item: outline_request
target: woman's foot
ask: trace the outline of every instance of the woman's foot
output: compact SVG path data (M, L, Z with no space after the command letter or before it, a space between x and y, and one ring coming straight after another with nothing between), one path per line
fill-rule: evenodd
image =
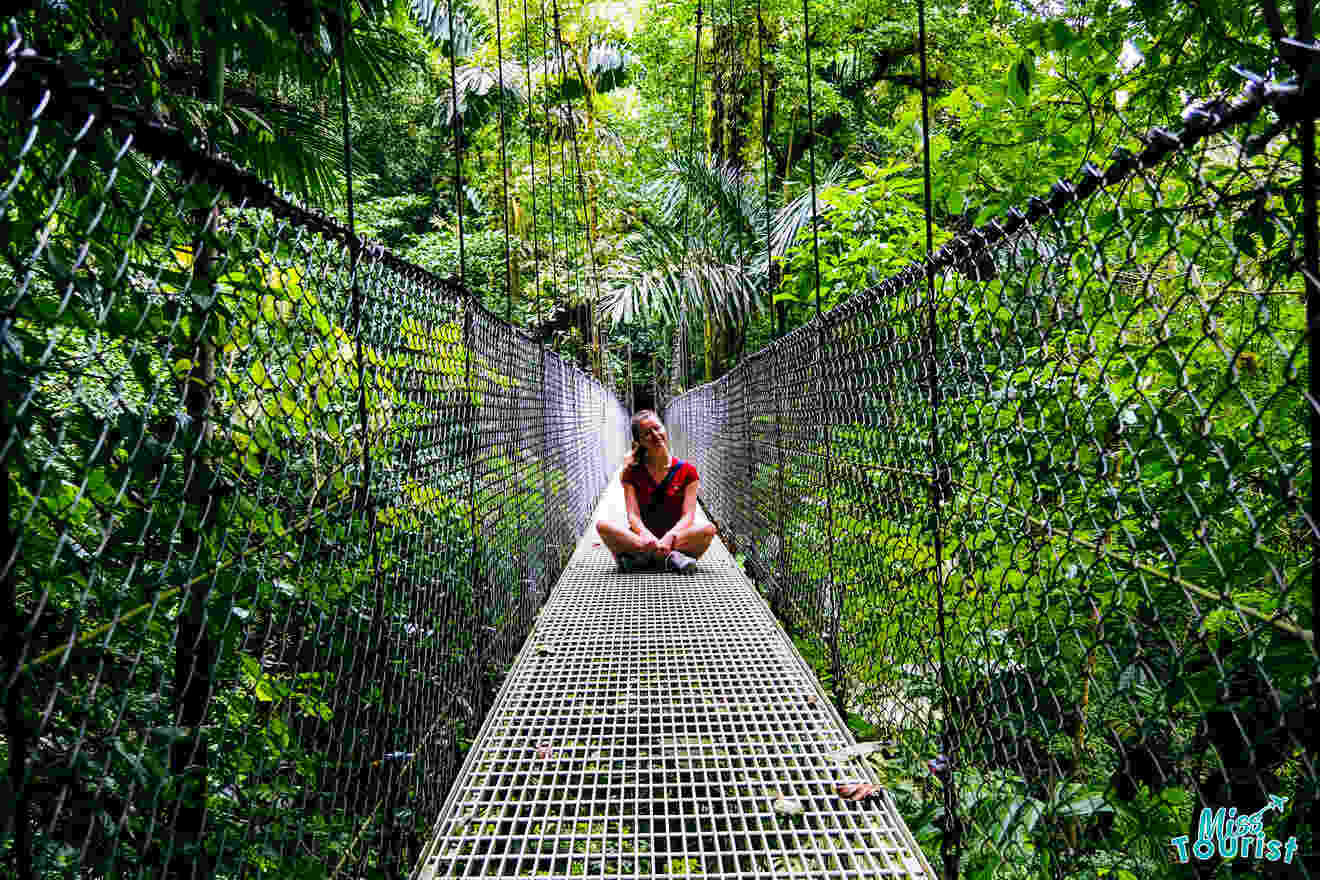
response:
M665 570L672 571L682 574L691 574L695 572L696 560L678 551L672 551L667 556L665 562Z

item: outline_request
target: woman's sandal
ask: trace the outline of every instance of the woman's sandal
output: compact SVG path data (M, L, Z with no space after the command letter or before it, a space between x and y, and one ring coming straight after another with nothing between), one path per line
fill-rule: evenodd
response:
M681 574L692 574L695 570L696 560L678 551L673 551L666 557L665 564L666 571L674 571Z

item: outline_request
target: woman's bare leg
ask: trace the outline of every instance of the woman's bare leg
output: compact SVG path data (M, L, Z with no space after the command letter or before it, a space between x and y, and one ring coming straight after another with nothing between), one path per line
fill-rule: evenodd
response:
M619 554L624 552L642 554L644 545L641 537L630 530L608 521L602 520L597 523L597 530L603 542L617 560Z
M675 550L694 559L700 558L708 549L716 534L716 526L711 523L698 525L694 524L680 532L676 538L674 546Z

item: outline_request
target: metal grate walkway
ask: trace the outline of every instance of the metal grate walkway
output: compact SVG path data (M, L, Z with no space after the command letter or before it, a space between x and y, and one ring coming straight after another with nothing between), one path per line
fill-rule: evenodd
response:
M936 877L889 798L858 805L840 798L833 790L838 781L878 781L860 759L838 764L828 754L855 743L825 694L753 586L718 539L699 563L696 576L650 573L618 574L592 526L581 539L489 713L439 818L412 878L497 875L646 877L677 874L723 877ZM623 495L616 475L593 518L622 517ZM793 798L805 809L799 816L775 811L775 797Z

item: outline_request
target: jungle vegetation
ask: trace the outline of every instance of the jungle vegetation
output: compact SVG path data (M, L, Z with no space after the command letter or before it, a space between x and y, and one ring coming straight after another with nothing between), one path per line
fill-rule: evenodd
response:
M929 136L934 246L1003 214L1180 118L1188 102L1238 95L1243 75L1277 66L1266 17L1257 5L1165 0L932 0L926 7L929 130L924 132L916 4L811 0L809 23L789 0L670 1L316 0L26 0L11 14L38 54L71 60L125 105L170 125L305 202L344 218L350 167L357 230L404 259L468 286L484 304L642 408L733 372L752 355L924 256L923 133ZM1298 506L1311 492L1304 291L1298 264L1301 190L1295 145L1279 137L1248 168L1222 144L1199 162L1175 162L1075 221L1001 251L979 280L961 276L942 286L946 401L939 414L958 485L943 526L958 535L939 580L957 617L946 637L963 711L985 722L958 771L965 877L1193 877L1240 868L1173 865L1168 838L1187 831L1194 806L1278 790L1314 805L1316 779L1296 732L1317 726L1315 642L1285 632L1313 626L1306 576L1315 544ZM556 562L548 556L482 557L488 580L473 589L466 555L437 553L430 583L451 602L423 619L398 595L368 609L369 564L402 571L418 529L442 548L475 546L478 532L460 468L433 485L371 486L381 535L332 513L351 504L356 365L386 358L369 344L352 355L343 293L284 264L298 243L262 231L209 270L228 293L219 330L192 305L99 311L93 329L45 288L11 334L17 351L57 351L78 383L33 382L23 461L11 460L15 510L30 510L17 604L39 649L157 601L145 587L95 572L150 570L185 617L180 580L239 558L225 528L259 533L269 559L306 559L298 529L322 503L317 545L341 548L312 565L218 575L213 589L226 600L215 679L244 683L218 700L226 719L206 788L218 826L276 818L334 763L319 725L339 711L316 666L315 619L373 613L422 630L413 660L459 671L479 626L513 637L519 605ZM775 597L802 650L831 688L841 684L853 732L888 745L872 757L934 865L952 833L932 759L941 739L929 720L906 730L879 717L877 704L936 705L949 696L920 664L879 662L935 625L933 555L914 481L870 479L868 463L907 466L921 451L891 438L926 429L919 404L858 385L858 415L811 446L857 468L830 487L803 470L755 472L757 492L788 494L782 522L794 543L773 548L793 583L820 585L825 496L850 542L837 560L850 587L833 609L805 593ZM64 718L34 779L58 792L62 771L117 780L74 799L87 816L38 853L46 876L75 876L152 832L132 798L174 799L190 785L140 755L146 739L171 747L188 738L146 683L166 674L176 633L158 621L139 634L138 660L111 675L145 725L80 752L69 737L84 723L113 729L119 711L82 678L70 686L91 708ZM365 803L326 795L297 839L251 843L231 876L328 877L326 854L351 852ZM224 444L188 430L189 395L157 398L152 389L184 385L197 366L136 347L145 332L169 348L227 332L238 342L214 352L215 408L235 415ZM462 413L460 316L445 312L400 332L442 362L425 387ZM373 380L369 429L424 432L429 416L394 363ZM1196 606L1183 588L1110 571L1112 541L1143 574L1158 569L1230 600ZM203 463L234 499L200 520L184 474ZM521 482L502 508L511 521L549 516L541 487ZM923 331L897 299L878 306L896 352ZM4 216L6 241L36 240L39 230L18 188ZM113 392L91 382L92 368L131 376L124 414L99 418ZM178 247L155 281L177 292L205 249ZM235 207L181 195L180 213L221 225ZM115 229L91 232L90 252L113 265ZM51 248L49 278L75 262L76 242ZM487 363L482 393L499 394L517 381ZM256 400L282 383L306 389L269 410ZM487 696L512 650L483 657ZM434 818L403 809L394 821L421 836ZM150 522L179 524L162 547L142 539ZM1303 836L1312 821L1301 807L1275 829ZM1015 528L974 499L990 497L1021 515ZM469 705L454 749L468 745L481 714ZM297 503L270 490L274 472L298 485ZM341 86L347 98L351 162L345 163ZM1109 260L1128 275L1100 280L1092 267ZM682 333L693 356L675 365L674 336ZM278 669L263 660L283 650L297 657ZM516 452L500 450L500 467L521 468ZM145 188L145 164L124 178ZM436 444L462 449L461 430Z

